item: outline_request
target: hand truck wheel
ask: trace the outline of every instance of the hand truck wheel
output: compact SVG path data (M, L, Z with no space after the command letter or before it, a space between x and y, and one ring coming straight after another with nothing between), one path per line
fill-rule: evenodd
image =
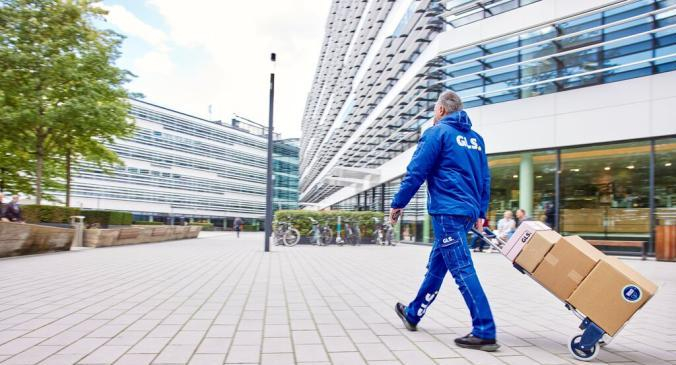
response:
M600 351L598 342L592 346L588 348L582 348L581 342L582 338L582 334L578 334L573 336L568 343L568 349L572 356L576 359L582 361L589 361L593 360L597 356Z

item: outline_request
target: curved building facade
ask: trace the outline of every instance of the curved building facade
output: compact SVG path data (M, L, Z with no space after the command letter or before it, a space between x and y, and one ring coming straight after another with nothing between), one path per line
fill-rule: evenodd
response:
M676 179L672 165L676 149L676 118L671 111L676 97L676 0L590 1L543 0L479 1L336 1L329 16L325 42L312 91L307 102L301 142L300 199L321 209L387 210L422 131L431 124L434 104L441 91L452 90L460 95L477 131L485 138L493 178L489 218L493 226L503 211L524 208L532 217L545 221L566 234L578 234L593 240L645 241L653 251L657 232L674 221L676 214L673 202ZM430 242L432 234L426 212L426 193L423 187L407 208L397 232L403 240Z

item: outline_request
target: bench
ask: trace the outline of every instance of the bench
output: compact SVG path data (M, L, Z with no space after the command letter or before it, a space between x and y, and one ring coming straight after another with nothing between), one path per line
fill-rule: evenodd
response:
M588 242L594 246L620 247L633 247L641 249L640 253L642 261L646 259L647 243L646 241L630 241L608 240L589 240ZM635 254L629 251L607 251L607 253L612 254L620 255Z

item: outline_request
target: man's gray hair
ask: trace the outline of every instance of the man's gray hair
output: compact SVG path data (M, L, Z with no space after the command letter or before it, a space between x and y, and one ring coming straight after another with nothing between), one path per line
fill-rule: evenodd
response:
M452 91L446 91L441 94L438 99L437 103L440 103L449 114L460 110L464 107L461 98L457 94Z

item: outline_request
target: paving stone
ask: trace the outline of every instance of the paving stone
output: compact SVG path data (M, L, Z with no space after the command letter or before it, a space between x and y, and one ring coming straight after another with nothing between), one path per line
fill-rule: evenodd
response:
M189 365L220 365L224 363L226 355L224 354L195 354L190 360Z
M183 364L187 363L193 354L196 348L196 344L192 345L174 345L170 344L165 347L153 361L154 364Z
M128 346L108 346L104 345L95 350L79 362L81 364L110 364L114 362L124 354L129 348Z
M197 353L220 354L226 354L231 343L231 338L222 338L204 338L197 349Z
M3 364L11 365L30 364L36 364L53 354L57 352L62 346L48 346L38 345L31 348L19 354L4 361Z
M265 338L263 341L263 353L280 353L293 352L293 348L292 343L290 338L285 338Z
M146 365L150 364L156 355L154 354L125 354L116 361L114 365Z
M334 365L354 365L367 364L362 357L359 352L340 352L338 353L331 353L330 356L331 360Z
M292 365L296 364L294 357L292 353L278 353L274 354L263 354L261 360L261 365Z
M80 359L84 357L84 356L76 354L55 354L48 357L39 363L41 365L69 365L76 364Z
M472 324L463 300L448 275L439 296L415 332L406 331L392 309L395 302L411 300L424 274L430 247L403 245L392 247L365 245L354 247L274 247L271 254L261 252L262 235L250 234L237 241L229 233L216 233L210 238L3 259L0 272L0 363L76 364L221 363L293 363L416 364L504 364L543 365L576 364L565 348L570 336L579 332L579 320L565 309L559 301L527 276L518 274L500 254L477 254L473 257L496 319L501 350L489 353L458 348L452 340L469 332ZM600 363L676 365L676 316L672 316L676 292L676 264L650 261L625 260L661 287L657 295L633 318L612 343L602 349L598 359ZM43 272L39 281L33 279L36 266ZM88 281L72 281L74 271Z
M226 363L258 363L260 355L260 347L253 345L233 345L227 355L226 359Z
M338 352L353 351L357 351L357 349L352 341L349 337L344 337L341 336L337 337L325 337L323 338L326 349L330 352Z
M328 361L328 356L322 345L295 345L295 350L296 358L298 362L317 362Z

